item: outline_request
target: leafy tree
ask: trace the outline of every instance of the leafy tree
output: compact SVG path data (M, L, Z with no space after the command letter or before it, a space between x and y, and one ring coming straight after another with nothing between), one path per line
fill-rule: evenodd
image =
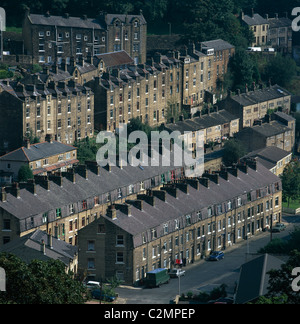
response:
M283 192L283 198L287 200L288 204L288 208L290 203L291 198L293 200L300 198L300 162L297 160L293 160L286 166L281 176Z
M229 68L233 76L233 90L240 89L240 90L245 89L246 85L251 86L254 81L256 83L260 81L260 77L258 69L256 62L249 53L248 53L243 50L237 50L234 58L230 61Z
M98 151L101 146L101 145L96 143L96 138L91 139L87 137L87 138L82 140L75 143L74 144L75 147L77 147L77 158L81 164L84 164L86 160L87 161L96 161L96 156Z
M228 140L230 141L225 142L224 146L223 163L227 166L229 166L238 162L239 159L246 154L246 151L242 144L238 140L234 139Z
M8 303L23 304L84 304L86 291L82 284L73 279L73 273L65 273L65 266L61 261L57 260L42 261L34 260L28 264L24 262L19 258L11 254L0 253L0 267L4 268L6 272L6 292L0 292L0 303L4 304Z
M276 56L271 59L270 60L267 64L265 68L265 72L263 76L263 77L265 81L269 81L270 80L272 84L277 84L283 87L285 87L289 85L292 80L296 75L296 67L297 69L296 63L292 58L278 54Z
M287 240L278 238L274 239L271 241L264 247L259 250L258 253L266 253L281 254L285 254L287 255L291 253L291 251L296 250L294 249L299 249L300 245L300 229L299 227L295 227L293 231L291 232L289 237Z
M269 273L270 277L269 282L268 293L267 297L274 298L280 296L286 296L286 304L300 304L300 296L299 292L292 291L291 283L294 278L292 275L292 270L297 267L299 267L300 261L300 252L294 249L291 253L289 258L287 262L281 266L281 269L277 270L271 270Z
M33 173L31 169L28 165L24 165L22 166L21 166L18 172L18 180L21 182L25 182L30 179L33 179Z

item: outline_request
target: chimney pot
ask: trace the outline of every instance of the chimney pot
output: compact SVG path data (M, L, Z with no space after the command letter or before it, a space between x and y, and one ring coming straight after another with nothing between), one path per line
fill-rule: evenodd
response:
M51 250L52 248L53 250L53 238L50 232L48 235L48 244Z

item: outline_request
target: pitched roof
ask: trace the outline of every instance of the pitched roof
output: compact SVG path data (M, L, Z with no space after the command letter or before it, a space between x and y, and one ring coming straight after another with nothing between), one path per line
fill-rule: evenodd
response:
M269 18L268 21L270 28L269 26L270 30L272 28L289 27L291 28L292 24L292 22L289 18L283 17L281 18Z
M101 25L99 20L95 19L91 19L89 18L85 19L78 17L73 17L59 16L34 14L30 14L29 16L29 20L30 20L32 24L37 25L54 26L63 27L74 27L78 28L97 29L105 29L105 26Z
M237 95L231 96L230 98L238 103L243 106L247 106L270 100L277 99L275 98L280 98L291 95L291 93L276 84L270 87L267 87L263 89L257 89L253 91L249 91L245 93L241 93Z
M96 57L99 61L102 60L104 61L106 68L120 66L134 63L134 61L129 55L126 51L122 50L123 51L119 51L115 52L96 55Z
M36 161L56 155L66 153L77 149L70 145L64 144L59 142L53 141L52 143L46 142L41 143L33 144L28 148L26 147L22 147L16 150L5 155L0 157L0 161L10 161L31 162Z
M268 288L269 275L266 273L273 269L279 269L283 263L283 261L275 257L268 254L264 254L246 263L241 266L240 273L235 300L235 304L244 304L264 295L268 292L267 288Z
M161 182L160 174L165 174L175 169L181 171L181 167L172 166L152 166L134 167L129 164L121 169L120 167L111 167L110 172L105 168L100 168L99 175L88 169L88 179L84 178L77 172L75 184L66 177L63 176L62 187L51 180L49 191L37 183L36 186L36 194L34 195L24 187L19 190L19 199L10 193L8 189L6 202L0 202L0 207L18 219L23 220L27 218L37 216L40 220L44 212L55 213L57 208L64 208L67 214L67 209L70 204L81 205L83 200L90 200L94 203L94 197L99 197L99 201L107 202L107 194L112 193L111 201L117 200L117 192L120 188L124 197L128 196L128 187L133 186L133 193L140 192L140 183L144 182L145 189L153 187L151 182L153 178L158 186Z
M263 136L265 137L269 137L277 135L291 130L292 129L275 120L268 123L264 123L261 125L256 125L251 128L253 131L254 132L258 133Z
M163 224L176 219L180 219L185 215L191 214L206 209L210 206L221 204L234 200L245 195L245 193L252 192L265 187L273 183L280 182L280 179L263 166L258 163L257 172L249 167L247 174L239 170L238 178L230 173L228 181L219 176L219 185L210 180L209 189L202 184L198 190L189 185L188 194L178 189L177 198L167 193L165 202L157 198L155 200L155 207L144 201L142 210L132 206L130 216L124 213L120 210L117 210L117 219L112 219L108 216L102 216L133 236L135 246L142 245L142 235L153 228L159 228ZM209 217L203 213L203 219Z
M11 253L17 256L27 263L29 263L33 260L37 260L46 261L50 259L62 261L68 267L71 259L73 259L78 252L78 247L69 244L61 240L52 237L52 249L48 244L48 234L40 230L33 231L34 232L13 240L0 248L0 252L4 252ZM46 245L45 255L41 250L41 246L43 240Z
M118 14L106 14L105 19L106 24L108 25L113 24L113 22L117 19L119 19L121 22L126 23L126 19L130 24L134 19L139 19L140 23L142 24L146 24L146 21L143 15L142 14L138 15L134 15Z
M257 157L259 162L269 169L270 169L276 166L278 161L279 161L292 154L275 146L271 146L273 147L267 147L253 151L246 155L242 158L240 159L251 157Z
M217 39L215 40L207 41L200 43L206 47L210 48L214 48L215 50L216 51L228 49L234 48L234 46L227 42L221 39Z
M180 121L177 122L173 124L171 123L166 125L165 128L171 131L181 131L179 132L183 133L186 131L196 131L201 130L215 126L220 125L226 124L234 120L235 120L239 119L228 112L229 111L223 110L219 110L218 112L214 112L209 114L210 115L204 115L200 117L196 117L191 119Z
M247 24L251 26L257 25L268 24L268 20L267 20L260 15L256 13L252 16L244 15L243 21Z

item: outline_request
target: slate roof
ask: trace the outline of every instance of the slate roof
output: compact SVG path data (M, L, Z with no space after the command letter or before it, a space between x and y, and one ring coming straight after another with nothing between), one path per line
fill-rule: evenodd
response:
M30 14L29 19L32 24L39 25L51 26L66 27L70 27L90 29L101 29L105 30L107 26L113 23L115 19L119 19L123 24L127 18L130 24L134 18L138 18L141 24L146 24L146 21L143 15L132 15L110 14L105 14L105 22L97 18L88 18L84 19L83 17L73 17L69 16L68 18L65 16L41 15L39 14Z
M239 119L228 112L229 111L223 110L219 110L218 112L214 112L209 115L204 115L201 117L197 117L190 119L188 119L183 121L179 121L173 124L171 123L166 125L165 128L170 131L179 131L183 134L186 131L192 131L190 132L206 129L214 126L226 124L234 120L235 120Z
M111 53L107 53L103 54L95 55L98 60L98 63L95 64L99 64L99 63L101 59L104 61L105 65L107 68L125 65L134 63L134 60L129 56L127 52L122 50L122 51L113 52Z
M266 294L267 292L269 277L268 272L273 269L275 270L280 268L283 263L283 261L275 257L268 254L264 254L246 263L241 266L239 279L237 288L237 292L235 298L235 304L244 304Z
M97 29L105 29L105 26L101 25L99 21L97 19L93 19L87 18L86 20L82 18L78 17L69 17L67 18L63 16L57 16L49 15L51 16L35 14L30 14L29 16L29 20L30 20L32 24L37 25L54 26L63 27L74 27L78 28Z
M0 161L10 161L27 162L31 162L39 160L53 156L69 152L76 150L76 148L70 145L69 145L54 141L51 143L47 142L32 144L30 148L22 147L16 150L5 155L0 157Z
M243 21L247 24L251 26L257 25L268 24L268 20L267 20L260 15L256 13L252 16L244 15Z
M55 91L50 86L41 88L40 85L42 85L42 80L40 80L40 83L34 85L32 84L22 84L21 82L9 81L9 84L3 81L0 81L0 87L6 92L12 95L20 100L24 102L25 98L29 98L31 97L35 99L38 96L44 96L50 94L54 95L61 94L65 95L68 93L72 93L77 95L77 92L82 92L91 91L91 89L85 86L80 85L75 83L72 79L67 84L63 84L63 89L59 83Z
M278 98L280 98L291 95L292 94L283 88L277 85L272 85L274 86L263 88L265 89L257 89L254 91L249 91L246 93L242 93L239 95L231 96L231 99L237 102L241 105L243 106L247 106L266 101L271 100Z
M142 245L142 235L153 228L159 228L163 224L176 219L183 221L184 215L191 214L201 210L205 211L208 207L234 200L245 195L245 193L252 192L265 187L270 184L280 182L279 178L272 173L262 165L258 164L257 171L249 168L247 174L239 170L238 178L230 173L228 181L219 176L219 185L210 180L210 186L208 188L200 184L200 191L190 186L188 195L179 189L177 198L169 194L166 195L166 202L156 198L154 207L144 201L142 210L132 206L131 211L131 217L117 209L117 219L112 219L108 216L103 216L105 219L119 227L133 236L135 246ZM203 219L207 218L207 212L203 212Z
M265 137L269 137L273 136L289 131L293 130L292 129L275 120L268 123L264 123L261 125L256 125L251 128L253 131L254 132L258 133L262 136Z
M127 18L127 20L130 24L134 19L138 18L141 24L147 24L147 23L143 15L135 15L117 14L107 14L105 17L105 21L107 25L114 24L112 23L116 20L114 19L118 19L122 22L125 23Z
M283 17L281 18L270 18L269 17L268 22L271 30L271 28L290 27L290 29L292 25L292 21L289 18Z
M234 46L227 42L221 39L219 39L215 40L207 41L200 43L206 47L210 48L214 48L215 50L216 51L228 49L230 49L234 48Z
M46 261L50 259L62 261L68 267L71 259L73 259L78 252L78 247L69 244L62 240L59 240L53 237L52 238L52 244L53 250L48 245L48 235L44 232L40 230L33 231L34 232L13 240L0 248L0 252L12 253L20 258L25 262L29 263L34 260ZM44 255L41 251L41 245L43 239L46 245L46 254Z
M290 153L279 148L275 146L271 146L273 147L267 147L253 151L243 157L242 159L244 158L253 157L257 157L257 160L267 168L270 169L276 166L277 162L290 155L292 153Z
M20 196L18 199L7 190L7 202L0 202L0 207L20 220L24 220L30 217L38 216L37 222L41 221L42 214L46 212L55 213L56 208L66 208L71 204L75 204L75 207L81 205L83 200L87 200L94 204L94 197L99 197L100 204L107 202L106 197L106 193L113 193L112 201L117 200L117 190L122 188L123 197L128 196L128 186L133 185L134 192L140 192L140 182L145 181L145 189L150 188L151 178L155 178L158 186L160 183L160 175L175 169L181 170L181 167L167 166L153 166L135 167L128 164L122 168L116 167L112 167L110 172L105 168L100 168L100 175L88 170L88 181L76 172L76 182L74 183L64 177L62 186L57 185L56 183L51 181L49 191L36 183L36 196L26 189L19 189ZM63 216L66 216L62 210Z

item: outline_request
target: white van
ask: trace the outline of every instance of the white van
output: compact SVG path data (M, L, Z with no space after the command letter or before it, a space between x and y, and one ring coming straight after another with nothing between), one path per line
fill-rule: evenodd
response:
M261 52L262 51L261 47L248 47L248 51L253 52Z

